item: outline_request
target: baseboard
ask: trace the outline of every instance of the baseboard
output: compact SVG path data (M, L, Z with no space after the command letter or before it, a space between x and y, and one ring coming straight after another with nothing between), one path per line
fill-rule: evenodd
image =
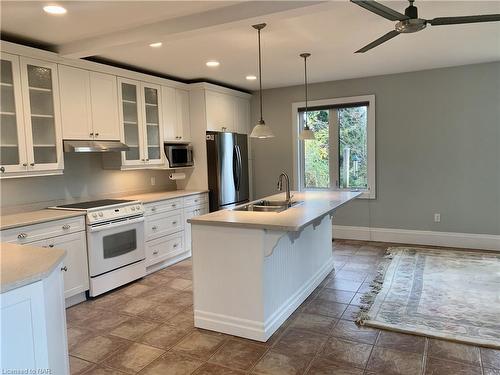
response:
M426 245L460 248L480 249L487 250L500 251L500 235L477 234L429 231L411 230L384 228L375 228L351 226L333 225L333 237L339 239L347 239L386 242Z
M194 310L194 321L196 327L215 331L229 334L263 342L267 341L271 336L324 279L331 271L334 267L333 258L332 258L277 310L264 324L259 321L248 320L225 315L198 310Z

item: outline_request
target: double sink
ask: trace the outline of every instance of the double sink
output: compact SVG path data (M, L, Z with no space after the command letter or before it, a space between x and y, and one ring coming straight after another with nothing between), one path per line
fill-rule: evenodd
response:
M238 211L268 212L281 212L286 210L289 208L299 205L303 203L303 201L292 201L280 200L282 201L274 200L260 200L251 203L234 208L233 210Z

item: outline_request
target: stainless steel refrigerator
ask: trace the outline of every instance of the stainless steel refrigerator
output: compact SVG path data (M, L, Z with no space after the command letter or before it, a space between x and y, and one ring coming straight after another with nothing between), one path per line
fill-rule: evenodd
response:
M228 132L219 132L207 131L206 137L208 177L210 210L211 212L248 202L249 198L248 157L247 135Z

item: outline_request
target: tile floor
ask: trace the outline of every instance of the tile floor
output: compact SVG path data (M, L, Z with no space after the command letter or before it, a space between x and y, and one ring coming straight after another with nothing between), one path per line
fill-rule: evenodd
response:
M199 329L193 328L191 268L189 259L91 301L87 301L67 310L68 333L71 374L102 375L136 374L147 375L229 375L252 374L284 375L293 374L323 375L390 374L469 375L500 375L500 351L368 328L355 326L353 315L357 312L360 297L367 289L388 244L353 241L335 241L333 247L336 271L329 276L265 344Z

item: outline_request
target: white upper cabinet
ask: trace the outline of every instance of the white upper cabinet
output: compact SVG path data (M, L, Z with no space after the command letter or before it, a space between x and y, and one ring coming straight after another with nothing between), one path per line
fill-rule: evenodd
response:
M207 90L205 93L207 126L207 130L216 131L225 131L232 132L236 131L235 126L235 98L229 95Z
M92 140L96 139L107 140L120 140L120 127L118 113L118 103L116 77L111 75L94 72L59 64L59 80L61 99L61 111L63 135L63 139Z
M1 162L0 170L2 177L20 177L63 173L63 162L58 79L57 64L22 57L18 57L2 53L1 94Z
M168 142L189 142L191 138L190 123L190 115L189 92L185 90L172 88L173 87L162 86L163 119L164 135L164 140Z
M235 124L234 131L241 134L248 134L250 127L250 100L243 98L239 97L235 97L234 103L235 107Z
M1 62L1 77L0 82L1 92L0 113L1 117L0 122L0 160L1 176L13 172L26 172L28 163L27 158L25 136L25 130L22 104L21 83L19 65L19 57L2 53Z
M121 103L120 118L122 125L122 141L129 146L129 150L122 153L122 165L126 166L141 167L146 167L152 165L160 165L164 163L162 148L163 131L160 119L162 118L161 103L161 88L157 85L142 83L142 82L119 78L119 102Z

